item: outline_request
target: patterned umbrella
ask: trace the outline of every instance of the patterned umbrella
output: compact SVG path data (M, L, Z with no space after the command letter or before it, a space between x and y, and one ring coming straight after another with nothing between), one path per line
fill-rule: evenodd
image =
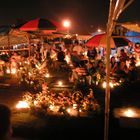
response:
M43 18L36 18L38 19L34 19L29 21L22 25L19 29L23 31L37 31L47 33L55 32L58 28L61 28L59 26L61 25L57 22L56 21Z
M94 36L87 41L85 45L91 49L95 47L104 47L105 49L107 42L106 44L107 40L107 36L104 32L104 34L99 34ZM129 45L130 41L128 39L120 37L116 37L115 39L115 37L111 37L110 44L111 48L119 47L124 46L125 46Z

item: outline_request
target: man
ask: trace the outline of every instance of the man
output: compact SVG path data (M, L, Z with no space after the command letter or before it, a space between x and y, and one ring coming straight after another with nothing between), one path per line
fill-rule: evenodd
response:
M11 113L10 109L6 106L2 104L0 104L0 140L9 140L9 139L12 135L11 118Z

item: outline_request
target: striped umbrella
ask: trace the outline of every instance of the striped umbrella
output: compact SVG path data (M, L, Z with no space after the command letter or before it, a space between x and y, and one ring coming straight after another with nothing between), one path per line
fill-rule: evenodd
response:
M85 45L89 48L91 48L91 49L95 47L104 47L105 49L107 40L107 36L104 32L104 34L99 34L94 36L87 41ZM127 46L130 42L128 39L120 37L111 37L110 44L111 48L119 47L123 46Z
M48 19L42 18L36 18L38 19L34 19L29 21L22 25L19 29L23 31L38 31L50 33L51 32L55 32L57 29L58 28L56 22L53 21Z

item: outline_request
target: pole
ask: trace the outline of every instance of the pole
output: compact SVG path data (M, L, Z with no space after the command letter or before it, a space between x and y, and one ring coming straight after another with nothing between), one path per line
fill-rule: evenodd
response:
M115 7L115 4L113 0L110 0L109 16L108 18L107 29L107 35L106 46L107 44L106 49L106 83L105 98L105 113L104 128L104 140L108 140L109 134L109 121L110 105L110 84L109 86L110 80L110 41L113 27L113 23L112 19Z
M9 32L7 36L8 42L8 48L10 51L10 37Z
M31 55L31 49L30 36L28 32L27 34L25 34L26 37L28 41L28 47L29 59Z
M109 86L110 80L110 40L111 36L109 36L108 32L107 35L107 40L106 55L106 86L105 101L105 117L104 132L104 140L108 140L109 130L109 120L110 106L110 84Z
M126 7L125 4L126 0L123 0L123 4L121 0L113 1L115 0L110 0L110 4L109 15L107 26L107 39L106 44L107 42L106 51L106 85L105 102L105 116L104 133L104 140L108 140L109 132L109 121L110 105L110 85L109 87L110 79L110 43L111 35L115 26L116 23L113 21L116 21L124 9L134 1L132 0L130 0L130 2L126 4Z

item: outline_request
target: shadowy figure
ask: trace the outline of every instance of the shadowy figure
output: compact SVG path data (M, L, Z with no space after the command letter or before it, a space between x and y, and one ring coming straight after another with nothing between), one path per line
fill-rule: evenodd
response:
M11 119L11 111L6 105L0 104L0 140L10 140L10 139L12 135Z

